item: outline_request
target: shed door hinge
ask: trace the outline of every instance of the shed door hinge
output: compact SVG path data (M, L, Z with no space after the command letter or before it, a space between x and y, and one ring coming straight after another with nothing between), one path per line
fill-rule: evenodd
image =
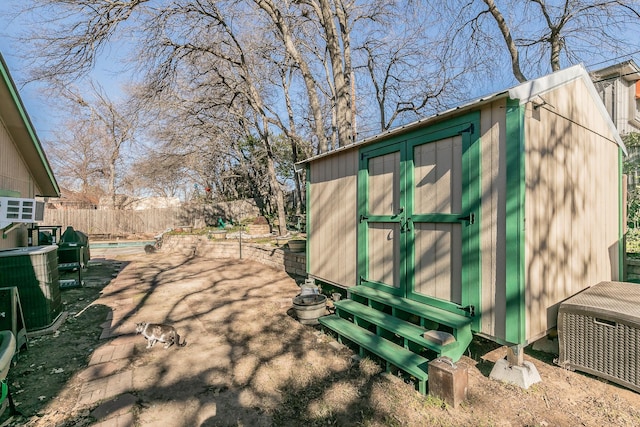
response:
M459 132L460 134L469 132L467 133L473 134L475 129L475 127L473 123L470 123L468 127L464 129Z

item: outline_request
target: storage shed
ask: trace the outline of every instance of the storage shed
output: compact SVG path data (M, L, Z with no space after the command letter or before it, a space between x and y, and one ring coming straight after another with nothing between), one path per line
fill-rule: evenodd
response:
M621 280L623 219L622 160L625 148L583 65L577 65L365 140L307 160L307 269L310 277L348 290L349 299L338 302L336 315L319 319L337 335L360 346L362 353L372 352L420 380L419 373L393 348L384 351L387 342L418 355L450 355L455 361L464 353L473 333L510 346L522 346L544 336L556 324L559 302L598 282ZM419 358L413 365L424 364Z

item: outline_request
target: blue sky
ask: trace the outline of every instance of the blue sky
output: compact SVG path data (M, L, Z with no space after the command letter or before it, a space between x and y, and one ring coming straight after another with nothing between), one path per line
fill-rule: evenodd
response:
M20 58L20 53L25 49L13 38L20 33L22 28L31 24L28 16L21 16L13 17L13 13L17 7L23 4L23 0L0 0L0 51L9 69L11 75L18 89L20 96L37 133L41 140L46 139L51 133L56 124L55 114L59 111L58 104L55 98L48 97L43 94L42 87L39 83L24 83L28 77L26 62ZM117 96L120 92L115 77L116 71L108 67L108 57L98 65L92 75L106 89L110 96Z
M4 32L6 25L4 18L0 15L0 47L0 51L9 69L9 72L18 88L19 93L38 135L42 138L42 134L48 131L49 123L44 112L53 108L53 105L48 105L46 100L41 99L38 92L38 87L34 84L24 86L20 83L26 79L26 74L22 61L13 53L19 51L19 47L11 40L4 36Z
M59 110L55 99L43 95L41 87L36 83L23 84L27 77L26 64L18 55L24 50L16 40L8 36L19 34L23 28L33 25L30 21L30 17L25 15L14 17L12 13L23 4L23 0L0 0L0 50L9 68L10 73L15 81L24 104L40 139L48 139L57 121L55 115ZM120 92L118 87L120 79L114 78L118 70L113 67L116 62L113 58L109 58L109 53L113 56L117 56L123 52L119 46L109 51L103 52L107 58L103 58L92 74L93 79L99 82L112 99L117 98ZM585 63L587 67L597 69L613 62L599 64L591 63ZM506 85L496 82L492 82L493 85L501 85L487 90L498 90L505 89ZM513 82L512 75L505 75L505 81ZM640 58L640 53L634 52L636 63ZM483 94L470 94L471 98L483 95ZM632 37L636 39L635 33ZM629 59L626 57L621 60Z

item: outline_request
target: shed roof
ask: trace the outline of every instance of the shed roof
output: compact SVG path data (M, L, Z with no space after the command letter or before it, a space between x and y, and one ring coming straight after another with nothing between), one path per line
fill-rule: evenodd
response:
M29 170L41 192L38 196L51 197L59 197L60 190L49 163L43 150L42 146L24 106L17 89L2 55L0 53L0 118L15 141L16 147L23 157Z
M502 98L507 98L519 101L520 105L533 101L538 97L559 87L580 79L584 81L590 95L614 136L614 142L627 154L626 148L599 95L588 73L582 63L574 66L552 73L534 80L528 81L506 90L491 94L442 112L376 135L332 151L314 156L297 164L302 165L324 157L335 155L341 152L364 146L388 137L408 132L444 118L455 116L483 105Z

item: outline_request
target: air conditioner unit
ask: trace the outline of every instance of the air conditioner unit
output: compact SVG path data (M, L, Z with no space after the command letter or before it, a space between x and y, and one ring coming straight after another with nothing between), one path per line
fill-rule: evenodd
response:
M640 309L640 284L621 282L601 282L560 303L558 318L559 357L557 363L565 368L578 370L604 378L640 393Z
M0 228L4 228L13 223L32 223L43 220L44 214L44 203L36 201L35 199L6 197L0 197Z

